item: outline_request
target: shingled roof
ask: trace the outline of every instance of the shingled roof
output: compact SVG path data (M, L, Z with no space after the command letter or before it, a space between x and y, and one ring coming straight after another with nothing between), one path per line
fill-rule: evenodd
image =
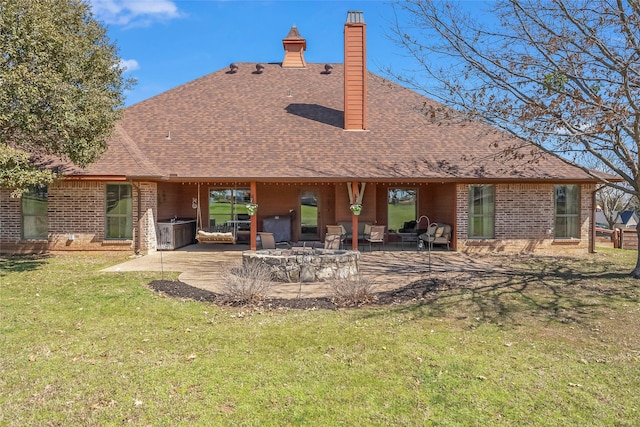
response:
M85 175L124 175L131 178L154 177L181 180L267 180L334 181L352 178L374 181L400 181L405 180L490 182L495 181L594 181L586 173L551 155L545 155L534 163L508 160L500 156L501 148L517 141L481 123L454 123L447 125L432 122L423 115L424 106L437 105L433 101L375 74L368 73L367 92L367 130L346 132L343 128L344 90L344 67L337 63L328 73L324 64L309 64L304 68L287 69L276 63L264 64L263 72L256 72L256 63L237 63L238 69L234 72L224 69L207 75L127 108L102 158L81 173ZM492 145L497 139L502 142L498 149Z

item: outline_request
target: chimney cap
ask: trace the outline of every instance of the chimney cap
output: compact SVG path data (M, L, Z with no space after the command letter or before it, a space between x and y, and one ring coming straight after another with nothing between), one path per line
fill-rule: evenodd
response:
M356 11L352 10L347 12L347 24L365 24L364 20L363 11Z

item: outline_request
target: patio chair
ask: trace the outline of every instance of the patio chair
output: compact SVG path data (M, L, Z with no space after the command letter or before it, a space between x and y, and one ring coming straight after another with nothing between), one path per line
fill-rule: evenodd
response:
M345 228L341 225L327 225L327 232L325 236L325 249L330 249L326 247L327 241L327 236L331 236L331 240L338 240L338 248L330 248L333 249L342 249L347 234Z
M342 244L341 237L339 234L330 234L328 232L325 236L324 247L324 249L340 249Z
M276 245L275 240L273 233L262 232L258 232L259 238L260 236L261 248L264 249L276 249Z
M433 244L445 244L448 251L450 248L450 243L451 239L452 229L451 225L447 224L439 223L431 223L425 233L418 235L419 240L430 246L429 249L433 249Z
M371 229L372 225L368 223L365 223L364 225L363 232L363 236L366 241L370 236L371 234Z
M275 238L273 233L265 232L259 232L257 233L260 238L261 245L261 249L277 249L279 245L290 249L290 245L286 242L280 242L276 243Z
M384 244L384 240L385 226L374 225L376 226L371 226L371 232L368 238L365 239L369 242L370 251L372 251L372 244L377 243L381 245Z

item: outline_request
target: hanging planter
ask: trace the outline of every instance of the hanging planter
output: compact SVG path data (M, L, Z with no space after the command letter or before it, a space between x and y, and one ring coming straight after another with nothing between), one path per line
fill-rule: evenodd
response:
M250 203L246 205L247 213L251 216L255 215L258 209L258 205L254 203Z
M350 205L350 209L354 215L358 216L359 215L360 215L362 208L362 206L363 205L355 203L357 204L352 204Z

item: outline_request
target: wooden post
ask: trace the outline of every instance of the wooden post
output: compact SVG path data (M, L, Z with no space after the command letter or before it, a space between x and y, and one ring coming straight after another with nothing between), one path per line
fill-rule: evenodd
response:
M258 213L256 212L255 214L250 216L250 248L253 252L257 250L257 219ZM258 204L257 193L257 186L255 181L250 181L250 191L252 203Z
M352 211L352 250L358 250L358 215L355 215ZM352 193L355 200L351 201L350 199L350 203L357 203L357 196L359 188L358 182L353 181L352 184Z

